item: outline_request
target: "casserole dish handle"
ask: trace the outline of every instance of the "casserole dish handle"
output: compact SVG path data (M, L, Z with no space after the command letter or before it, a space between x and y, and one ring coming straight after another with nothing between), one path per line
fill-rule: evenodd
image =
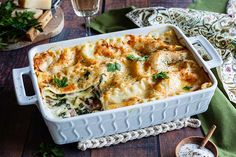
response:
M192 44L193 45L197 43L200 43L202 47L203 47L210 57L211 57L209 61L206 61L208 66L210 69L220 66L223 62L221 58L221 57L216 50L212 45L204 36L200 35L201 36L191 37L189 38Z
M31 96L27 96L26 94L24 85L23 80L23 75L29 75L30 77L30 71L31 73L30 67L24 67L26 68L13 69L13 79L15 90L16 95L18 103L20 104L18 105L26 105L35 104L37 102L37 98L36 95Z

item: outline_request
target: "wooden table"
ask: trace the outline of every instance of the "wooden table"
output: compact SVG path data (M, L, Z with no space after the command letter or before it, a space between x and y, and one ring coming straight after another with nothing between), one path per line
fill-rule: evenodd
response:
M0 108L0 157L28 157L33 156L33 153L38 149L40 142L52 142L52 140L48 130L40 114L35 105L21 107L17 104L12 79L12 69L28 66L28 60L27 53L30 48L36 45L52 42L81 37L85 35L85 30L83 26L83 19L77 17L74 13L69 0L63 0L61 6L65 13L65 27L61 34L51 39L46 40L28 47L13 51L7 52L0 52L0 101L1 99ZM105 148L83 151L76 150L77 143L60 146L59 147L63 149L66 157L117 157L131 157L129 156L142 157L148 156L151 157L173 157L176 144L182 139L191 135L202 135L201 129L184 128L180 130L167 133L158 136L146 138L129 142L125 144L121 144ZM101 12L109 10L109 9L120 8L132 5L139 7L155 6L174 7L187 7L191 2L191 0L103 0ZM27 94L32 95L33 93L33 89L29 78L25 77L25 85L27 89Z

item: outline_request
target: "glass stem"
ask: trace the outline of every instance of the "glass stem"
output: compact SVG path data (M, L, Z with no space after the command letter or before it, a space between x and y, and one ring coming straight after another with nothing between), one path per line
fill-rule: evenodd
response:
M91 30L89 26L90 26L90 16L85 16L84 18L85 22L86 32L86 36L91 36Z

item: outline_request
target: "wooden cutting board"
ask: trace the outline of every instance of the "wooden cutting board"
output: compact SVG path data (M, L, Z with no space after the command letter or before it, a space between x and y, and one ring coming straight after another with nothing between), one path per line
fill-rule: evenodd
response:
M16 42L18 43L9 44L6 48L2 49L0 49L0 51L8 51L17 49L22 48L24 47L40 41L53 37L59 34L63 30L64 26L64 13L63 11L59 6L56 10L56 11L53 16L53 18L47 25L44 29L44 31L37 37L36 37L34 41L30 41L26 39L21 41Z

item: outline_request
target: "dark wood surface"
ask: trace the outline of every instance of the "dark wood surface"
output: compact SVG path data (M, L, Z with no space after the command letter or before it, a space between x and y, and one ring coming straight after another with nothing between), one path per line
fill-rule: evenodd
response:
M14 90L12 78L12 69L28 66L28 59L27 54L29 49L34 46L45 43L52 42L81 37L85 35L83 24L83 19L77 17L73 11L69 0L63 0L61 6L65 13L65 27L61 34L51 39L46 40L22 49L8 52L0 52L0 101L1 99L0 108L0 157L28 157L33 156L34 152L38 149L40 142L53 142L47 128L40 114L35 105L27 106L19 106L17 103ZM77 150L76 143L67 145L59 146L64 152L66 157L128 157L132 156L139 157L173 157L174 155L175 147L178 142L185 137L192 135L202 135L201 129L186 128L176 131L174 131L153 137L145 138L105 148L83 151ZM137 7L157 6L172 7L187 7L191 2L191 0L102 0L102 11L133 5ZM27 92L30 95L34 94L32 86L29 78L25 77L24 79Z

